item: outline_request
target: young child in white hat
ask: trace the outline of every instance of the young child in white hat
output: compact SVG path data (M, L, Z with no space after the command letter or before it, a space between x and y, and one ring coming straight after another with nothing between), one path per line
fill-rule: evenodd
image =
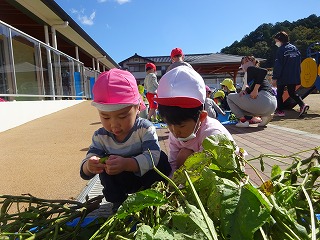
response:
M158 93L158 97L154 99L159 103L158 109L160 115L170 130L169 137L169 160L172 170L171 174L182 165L190 154L203 150L202 143L205 138L212 135L221 134L225 134L230 140L234 141L234 139L226 128L216 119L208 117L208 113L204 109L204 105L206 97L206 90L204 81L200 75L195 70L185 66L179 66L164 74L159 82Z

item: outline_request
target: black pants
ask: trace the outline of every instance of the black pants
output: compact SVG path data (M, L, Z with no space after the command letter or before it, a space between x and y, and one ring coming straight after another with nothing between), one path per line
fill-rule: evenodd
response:
M152 184L158 181L165 181L164 178L159 175L156 171L152 169L140 177L131 172L123 172L119 174L115 175L109 175L105 172L99 175L101 183L103 186L103 193L107 201L112 203L119 202L123 202L127 197L129 193L133 193L145 189L150 188ZM171 171L171 167L168 161L167 155L161 150L160 159L158 165L156 166L164 175L168 176Z
M301 107L305 104L304 103L301 97L295 93L296 85L294 84L291 84L287 85L278 85L277 88L277 110L282 111L283 111L284 108L283 103L283 95L285 87L287 86L287 90L290 97Z

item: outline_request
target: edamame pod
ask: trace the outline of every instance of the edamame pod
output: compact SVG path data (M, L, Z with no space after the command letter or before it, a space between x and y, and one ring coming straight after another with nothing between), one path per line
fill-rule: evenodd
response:
M101 163L106 164L104 163L108 160L108 156L106 156L99 159L100 164Z

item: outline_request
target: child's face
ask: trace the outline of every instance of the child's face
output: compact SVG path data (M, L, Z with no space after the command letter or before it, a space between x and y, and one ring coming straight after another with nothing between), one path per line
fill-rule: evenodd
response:
M114 134L116 139L120 141L124 140L132 128L135 122L138 112L138 106L129 106L127 107L116 111L108 112L99 111L101 122L104 128L109 132Z
M199 122L195 122L193 119L189 119L185 121L178 125L171 124L167 124L168 127L170 132L174 135L175 138L186 138L190 136L193 132L199 128L199 126L195 126L200 124Z
M229 90L227 86L223 85L222 86L223 91L228 92Z

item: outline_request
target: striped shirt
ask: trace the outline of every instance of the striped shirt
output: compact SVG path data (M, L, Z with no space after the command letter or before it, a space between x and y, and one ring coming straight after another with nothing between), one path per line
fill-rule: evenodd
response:
M127 137L121 142L117 141L114 135L103 128L101 128L94 132L92 139L92 142L88 151L86 157L82 162L81 167L80 174L83 179L87 180L93 177L85 175L82 169L82 166L90 157L95 156L103 157L107 155L117 155L125 157L133 157L137 162L141 171L134 173L138 176L141 176L153 168L152 158L156 166L159 162L160 154L160 147L156 130L152 123L147 120L143 118L137 117L134 125ZM150 155L149 150L151 151L152 159Z

